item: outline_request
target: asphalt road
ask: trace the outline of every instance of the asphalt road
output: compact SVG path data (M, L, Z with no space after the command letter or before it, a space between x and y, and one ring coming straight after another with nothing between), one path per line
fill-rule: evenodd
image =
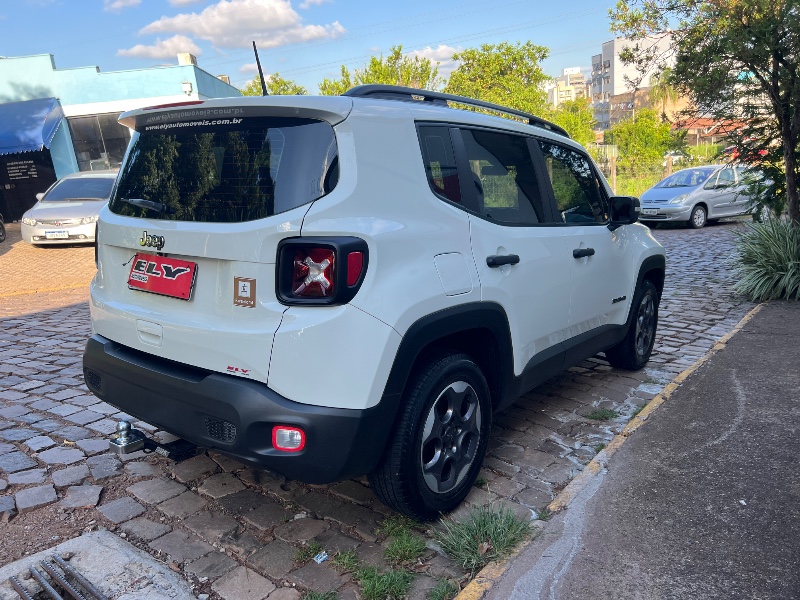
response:
M612 458L604 475L595 478L567 509L549 522L543 535L518 558L487 598L500 600L543 599L595 600L614 599L800 599L800 473L797 456L800 413L800 303L773 303L764 307L724 348L697 370Z

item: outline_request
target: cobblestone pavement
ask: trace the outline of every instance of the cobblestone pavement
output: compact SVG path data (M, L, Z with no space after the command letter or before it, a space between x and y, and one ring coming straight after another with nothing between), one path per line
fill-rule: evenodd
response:
M318 564L298 552L316 543L331 555L353 550L364 564L387 568L386 538L379 525L391 513L373 496L364 478L321 487L302 484L247 466L211 451L177 464L158 456L139 453L120 459L108 453L105 438L123 415L88 392L82 381L81 354L89 329L86 288L71 291L0 298L0 524L0 564L51 545L53 537L70 537L101 525L166 561L195 585L195 592L222 598L297 599L303 590L338 590L341 598L357 598L357 585L329 561ZM524 396L510 409L497 416L481 480L458 513L485 502L507 507L524 518L533 518L627 421L674 376L707 352L717 339L732 329L753 305L732 294L731 261L737 223L727 223L699 230L660 229L653 232L668 251L668 272L655 351L647 369L634 373L614 370L599 357L590 359ZM0 256L0 275L23 267L38 275L54 264L84 265L87 278L94 264L86 265L84 247L31 252L22 250ZM422 599L438 577L459 579L465 574L450 560L430 549L413 569L417 574L409 597ZM135 425L165 442L175 438L144 423ZM605 422L591 418L601 408L619 415ZM60 536L34 535L40 529ZM36 282L19 287L45 287Z

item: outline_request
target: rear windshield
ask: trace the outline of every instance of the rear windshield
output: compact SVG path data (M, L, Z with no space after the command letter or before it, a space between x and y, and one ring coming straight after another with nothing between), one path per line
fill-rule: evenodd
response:
M106 177L88 178L83 178L65 179L56 184L44 197L43 201L49 202L53 201L88 200L108 200L114 182L114 178Z
M209 125L209 121L187 121L147 126L133 136L127 160L120 171L119 181L110 204L111 210L120 215L182 221L223 222L251 221L284 212L312 201L330 192L338 182L338 163L336 139L331 125L325 122L307 119L247 117L240 119L224 119L225 123Z

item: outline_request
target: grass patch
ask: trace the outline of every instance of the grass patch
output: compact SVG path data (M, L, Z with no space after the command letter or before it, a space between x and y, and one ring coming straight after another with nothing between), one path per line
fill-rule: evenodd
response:
M602 443L595 445L594 447L594 451L595 449L596 453L600 453L605 447L606 449L606 444Z
M598 409L586 415L586 418L599 421L605 421L613 419L619 417L619 413L616 411L608 409Z
M538 519L544 521L548 520L552 515L552 513L548 507L544 507L541 511L537 512Z
M459 521L449 518L442 519L443 530L437 535L437 540L448 555L470 572L475 572L490 562L508 556L517 544L530 534L531 528L529 523L523 521L510 511L504 508L496 510L487 505L471 510L463 520Z
M318 542L313 542L297 550L294 559L295 562L301 564L310 560L324 549Z
M644 409L646 405L642 404L643 405L637 405L637 406L633 412L632 411L631 418L632 418L638 415Z
M381 522L378 531L388 537L397 536L403 533L410 533L414 527L418 526L418 523L409 517L402 515L392 515Z
M480 488L484 488L488 483L487 479L479 476L476 480L474 484L474 487Z
M343 573L352 572L356 571L360 566L360 562L357 555L354 551L346 551L348 552L338 553L330 560L336 569Z
M435 586L428 593L428 600L453 600L460 590L459 586L451 580L447 579L440 579Z
M403 600L410 588L413 578L411 573L401 570L391 570L381 574L375 567L366 567L358 570L353 577L358 581L362 589L362 599L367 600Z
M323 593L312 591L303 596L303 600L338 600L339 597L337 592L333 591L329 591Z
M409 531L402 531L391 539L384 552L386 559L393 564L401 564L410 562L421 556L426 551L426 543L425 539L418 535Z

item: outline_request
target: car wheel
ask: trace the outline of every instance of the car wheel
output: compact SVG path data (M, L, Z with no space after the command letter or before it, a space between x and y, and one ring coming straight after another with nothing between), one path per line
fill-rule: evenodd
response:
M378 466L369 476L370 485L378 497L394 510L419 520L431 520L457 507L473 487L485 455L491 422L491 406L488 385L480 369L468 355L458 353L438 355L417 370L404 393L397 426L386 452Z
M0 224L0 243L4 242L6 238L6 231L3 223L1 221Z
M612 366L630 370L637 370L643 368L649 360L654 344L657 326L659 297L655 286L650 280L644 280L634 296L631 311L631 318L625 338L615 346L605 352L607 359Z
M706 209L699 205L694 207L691 213L689 221L689 225L691 228L698 229L703 227L706 223L707 219Z

